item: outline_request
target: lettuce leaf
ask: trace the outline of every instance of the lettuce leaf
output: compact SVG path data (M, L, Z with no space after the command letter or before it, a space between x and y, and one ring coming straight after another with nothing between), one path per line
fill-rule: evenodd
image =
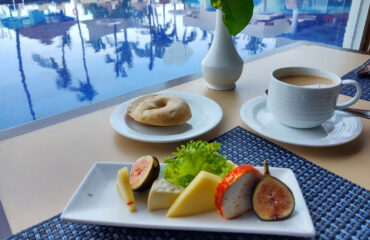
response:
M216 175L223 177L227 175L233 168L231 164L227 162L227 156L221 155L216 151L220 149L220 144L217 142L208 143L204 141L190 141L190 142L177 148L177 152L173 153L174 158L167 158L164 160L166 164L165 169L163 173L165 179L177 185L181 186L186 187L201 170L207 171Z
M210 0L212 7L217 9L221 9L223 13L223 21L228 30L230 34L234 36L241 32L248 24L252 18L254 6L253 0Z

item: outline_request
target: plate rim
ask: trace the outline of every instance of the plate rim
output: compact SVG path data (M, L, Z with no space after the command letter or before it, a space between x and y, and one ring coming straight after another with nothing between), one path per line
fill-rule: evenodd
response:
M259 128L253 119L249 119L245 113L250 112L255 108L258 104L266 101L267 97L263 95L261 95L248 100L243 103L240 109L240 115L244 123L249 127L258 133L264 136L269 138L280 142L298 146L311 147L329 147L342 145L354 140L362 133L363 129L362 122L357 116L351 115L354 119L358 123L359 127L357 131L351 137L344 140L342 138L337 141L333 143L328 142L327 144L323 144L319 142L307 141L309 142L294 141L287 139L281 138L275 134L271 134L270 132L265 130L265 128L261 129ZM337 112L338 110L334 111Z
M110 116L110 123L115 132L127 138L138 141L142 142L155 143L168 143L184 141L189 139L198 137L210 131L219 125L219 124L223 118L223 110L221 106L217 102L212 99L202 95L192 93L184 92L172 92L161 92L157 94L166 94L178 96L184 96L192 98L193 97L201 98L213 104L214 107L217 108L219 114L214 116L217 118L212 118L212 122L203 130L199 132L196 132L193 134L181 137L163 138L162 139L148 138L148 139L125 133L118 130L113 122L114 115L118 114L122 107L130 103L136 99L142 97L140 96L136 97L119 104L112 112ZM123 120L123 125L127 126ZM150 136L153 137L153 135Z
M89 178L98 167L103 166L117 166L117 168L122 167L131 167L133 163L131 162L96 162L90 169L67 203L60 216L61 220L65 220L78 223L93 224L109 226L131 227L136 228L152 229L173 230L198 231L224 232L231 233L265 234L269 235L282 236L309 237L313 237L317 234L305 199L302 192L301 188L295 175L292 169L288 168L270 167L271 170L280 169L289 172L294 182L294 184L298 186L298 190L294 193L298 195L303 199L303 210L306 211L309 219L308 223L309 227L305 228L305 232L292 231L288 232L277 230L273 233L266 233L264 229L258 229L251 231L240 231L240 229L226 228L220 228L219 224L213 227L207 226L209 227L197 227L193 225L161 225L156 223L147 224L139 223L122 223L110 221L105 221L105 222L93 220L88 220L81 218L72 218L67 216L69 207L73 204L74 199L77 198L82 188L87 184ZM160 163L162 168L166 163ZM255 166L258 168L263 168L263 166Z

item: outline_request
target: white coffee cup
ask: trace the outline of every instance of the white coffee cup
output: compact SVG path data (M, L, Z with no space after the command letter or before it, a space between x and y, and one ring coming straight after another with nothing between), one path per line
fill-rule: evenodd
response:
M335 74L327 71L313 68L303 67L287 67L278 69L272 72L268 91L267 104L267 108L279 122L287 126L297 128L310 128L318 126L333 116L335 110L345 108L357 102L361 96L362 90L360 84L353 80L343 80ZM326 78L332 80L334 84L321 86L320 88L311 86L300 86L286 83L279 79L291 76L303 76L314 76ZM337 101L340 89L344 85L354 85L357 90L356 94L352 99L347 102L339 105Z

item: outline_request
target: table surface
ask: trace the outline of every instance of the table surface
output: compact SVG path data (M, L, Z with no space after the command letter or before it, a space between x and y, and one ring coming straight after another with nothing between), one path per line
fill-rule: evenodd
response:
M141 155L153 154L161 160L176 150L176 146L185 142L164 144L144 143L131 140L116 133L110 125L109 119L112 112L118 105L114 105L103 109L21 135L0 141L0 197L12 231L14 233L44 220L61 212L76 189L88 171L95 162L133 162ZM341 76L365 62L370 57L367 55L309 44L303 44L283 51L279 50L262 58L246 63L236 89L227 91L215 91L207 88L203 79L198 79L164 90L187 92L203 95L215 100L222 108L224 112L224 116L220 124L213 130L197 139L209 140L239 125L251 131L241 120L239 112L241 105L249 99L263 94L268 85L269 75L273 69L288 66L305 66L321 68L331 71ZM279 145L301 156L314 163L339 175L369 190L370 184L368 173L370 166L370 121L362 118L363 131L359 137L353 141L344 145L334 147L318 148L294 146L273 141ZM370 109L370 101L359 100L353 107L365 109ZM349 97L341 95L338 101L346 101Z

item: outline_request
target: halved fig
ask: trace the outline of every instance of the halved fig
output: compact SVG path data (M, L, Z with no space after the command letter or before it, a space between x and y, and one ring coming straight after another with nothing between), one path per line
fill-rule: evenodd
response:
M246 164L235 167L227 176L226 175L223 179L219 184L216 191L215 196L215 203L216 207L221 215L222 216L227 219L231 219L241 215L245 212L251 209L251 201L252 195L254 188L257 183L262 178L262 174L253 166Z
M135 162L132 166L130 173L130 185L133 191L143 191L150 188L155 179L159 176L160 168L160 166L157 158L153 156L149 155L146 155L141 157L135 161Z
M265 173L263 178L257 185L252 197L253 209L254 211L259 218L266 221L270 221L281 220L286 218L290 216L294 210L295 206L295 201L294 196L292 192L287 185L286 185L281 181L270 174L267 161L264 162Z

